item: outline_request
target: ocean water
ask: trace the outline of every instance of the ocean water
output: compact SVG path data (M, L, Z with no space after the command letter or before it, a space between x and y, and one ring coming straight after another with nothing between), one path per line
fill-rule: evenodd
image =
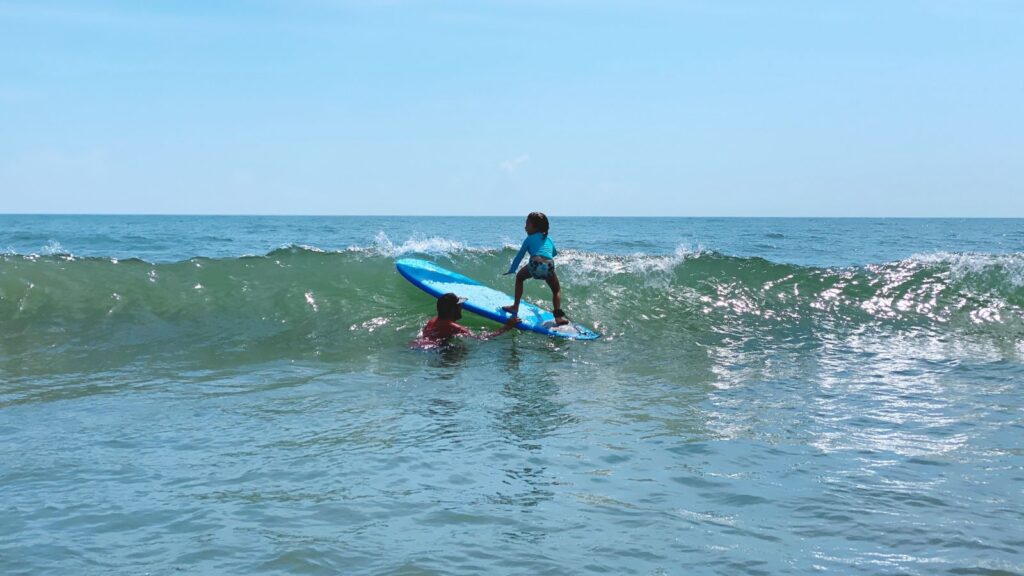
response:
M566 311L604 335L595 342L568 342L522 332L425 351L408 347L433 310L433 301L394 272L396 258L426 257L500 289L512 290L511 277L501 277L522 238L523 218L0 216L0 574L1024 574L1024 220L551 218ZM550 292L538 281L527 285L526 298L548 307ZM463 322L479 331L497 326L467 314Z

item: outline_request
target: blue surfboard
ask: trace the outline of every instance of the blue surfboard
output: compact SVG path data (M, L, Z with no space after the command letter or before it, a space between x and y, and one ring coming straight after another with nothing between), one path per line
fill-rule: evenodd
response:
M511 316L501 308L515 301L512 296L486 286L477 281L447 269L433 262L411 258L404 258L396 261L396 267L401 275L414 285L436 298L450 292L467 299L463 304L464 309L495 321L503 323ZM520 321L517 327L546 335L578 340L593 340L599 338L598 334L586 327L573 322L560 326L556 325L553 314L525 301L521 301L518 314Z

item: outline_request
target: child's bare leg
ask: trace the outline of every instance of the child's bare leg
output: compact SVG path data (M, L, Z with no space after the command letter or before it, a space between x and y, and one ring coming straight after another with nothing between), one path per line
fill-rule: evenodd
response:
M517 273L516 278L514 301L513 305L509 306L504 306L503 309L514 316L518 314L518 309L524 290L524 283L529 274L528 270L525 267Z
M561 302L560 283L554 270L552 270L546 279L547 282L552 291L552 299L553 307L556 312L556 317L555 320L557 325L562 325L570 323L568 319L565 315L558 315L557 312L561 310Z

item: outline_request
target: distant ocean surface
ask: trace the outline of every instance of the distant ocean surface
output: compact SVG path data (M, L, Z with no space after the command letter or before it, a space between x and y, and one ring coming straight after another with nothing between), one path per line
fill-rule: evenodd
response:
M434 313L434 300L398 276L393 263L401 257L425 257L504 291L512 291L512 277L502 277L522 240L524 215L515 217L284 217L0 216L0 574L391 574L395 575L550 574L1024 574L1024 220L877 219L551 218L566 312L604 335L595 342L570 342L519 332L431 351L409 349L419 329ZM550 290L532 281L525 298L550 308ZM463 322L478 331L498 326L467 314Z

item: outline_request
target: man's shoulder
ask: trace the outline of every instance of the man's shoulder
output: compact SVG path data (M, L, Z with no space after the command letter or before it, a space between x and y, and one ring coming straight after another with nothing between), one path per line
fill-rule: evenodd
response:
M451 321L448 325L454 333L463 334L468 334L472 332L469 329L462 325L457 323L458 322Z
M469 329L453 321L435 317L428 322L423 331L425 336L443 338L460 334L467 334L471 333Z

